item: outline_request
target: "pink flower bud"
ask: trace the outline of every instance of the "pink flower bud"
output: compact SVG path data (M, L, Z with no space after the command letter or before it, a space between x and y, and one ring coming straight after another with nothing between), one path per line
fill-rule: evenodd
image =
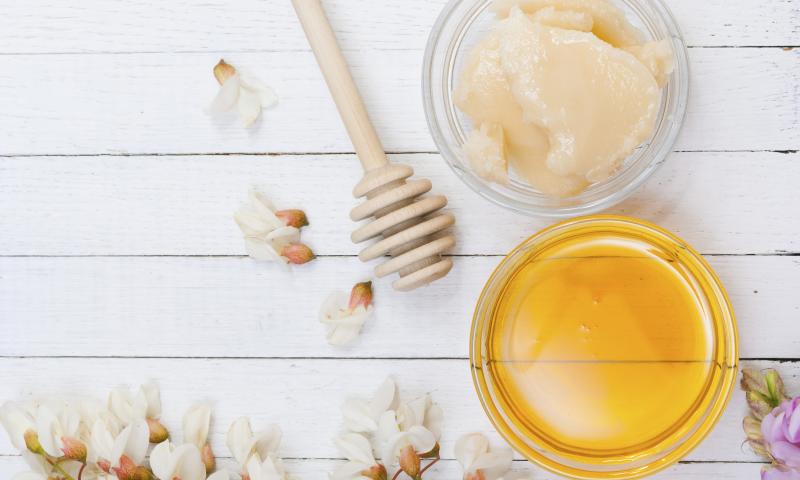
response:
M97 460L96 464L99 469L106 473L111 473L111 463L107 460L102 458Z
M421 468L421 462L419 457L412 445L408 445L401 450L400 454L399 463L401 470L413 479L417 479L419 476Z
M307 217L304 211L297 209L291 209L289 210L283 210L275 212L275 215L287 226L298 228L298 229L309 225Z
M24 433L24 439L27 449L33 453L38 454L43 454L45 453L39 441L38 434L34 430L30 429Z
M204 465L207 473L213 472L216 466L215 457L211 448L207 442L203 447L201 454Z
M83 463L86 462L87 453L87 448L85 444L79 440L68 436L64 436L61 438L63 445L62 449L65 458Z
M120 457L119 466L112 469L119 480L155 480L155 477L146 467L138 466L128 457L124 455Z
M290 264L301 265L310 262L316 258L311 249L307 246L301 243L294 243L286 246L281 253L282 256L287 258Z
M163 442L169 438L169 433L165 426L155 419L148 418L146 421L149 428L149 442L157 444Z
M373 298L372 281L357 283L352 289L348 307L351 311L360 306L364 307L366 309L372 302Z

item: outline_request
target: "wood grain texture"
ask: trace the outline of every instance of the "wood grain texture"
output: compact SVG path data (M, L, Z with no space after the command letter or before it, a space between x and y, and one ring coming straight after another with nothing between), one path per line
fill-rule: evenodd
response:
M79 2L31 0L0 2L0 304L0 401L45 393L81 392L100 396L117 384L156 379L162 385L167 425L176 427L186 406L203 399L215 407L214 448L224 458L223 434L234 417L251 415L256 426L278 421L286 433L284 452L292 472L302 479L322 480L339 460L330 438L340 430L339 405L347 394L369 394L386 375L394 374L410 397L430 391L446 411L445 456L452 458L453 441L464 432L491 429L473 391L466 358L469 321L477 294L501 255L548 222L520 217L488 204L465 187L435 154L393 155L392 160L410 164L450 199L450 211L458 216L456 268L444 282L414 294L413 303L377 283L377 311L353 349L328 348L316 317L319 304L329 292L370 276L370 266L359 263L349 239L352 185L361 177L356 159L352 148L292 9L286 0L168 0L86 0ZM795 0L668 0L691 48L692 91L684 130L672 157L644 188L613 211L651 220L672 230L706 254L728 288L740 324L742 356L786 361L753 361L748 366L780 368L792 392L800 393L799 316L800 257L785 255L800 253L800 153L800 48L800 4ZM423 49L431 26L446 0L385 0L366 7L352 0L323 0L386 149L395 152L434 152L424 118L419 85ZM252 184L262 185L280 206L306 208L313 224L302 236L324 258L288 273L243 257L242 239L230 217ZM685 462L656 477L663 480L757 479L761 461L742 446L743 397L738 391L716 430ZM234 119L212 119L202 112L218 89L210 70L221 57L250 70L276 89L282 101L253 130L242 129ZM0 433L0 479L24 468ZM448 459L431 478L458 479L457 463ZM535 479L553 478L536 470Z
M154 51L159 52L203 51L224 52L307 49L289 3L281 0L238 0L235 5L223 0L204 1L176 0L170 2L121 0L85 0L81 2L60 2L56 0L30 0L23 2L4 2L0 7L0 27L5 41L0 44L0 53L33 53L66 52L81 53ZM774 46L797 45L800 14L796 3L786 0L769 0L757 2L750 0L669 0L669 5L682 28L688 44L702 46ZM367 48L420 50L424 47L429 31L446 0L383 1L379 8L367 8L352 0L325 0L325 6L345 48L359 50Z
M444 434L441 441L443 458L453 458L454 443L461 435L475 431L485 432L498 441L473 389L468 360L402 360L266 359L258 360L236 359L21 359L0 359L0 398L33 398L53 392L79 392L103 398L109 389L121 383L131 383L156 378L162 387L165 426L176 432L185 409L199 401L208 401L215 411L210 440L215 453L225 453L224 437L229 425L241 415L251 416L255 429L273 422L281 424L284 431L283 456L295 458L340 458L330 439L341 431L340 405L349 395L369 396L386 376L395 376L405 397L412 399L429 392L445 412ZM742 419L747 407L743 393L736 391L716 428L703 443L685 458L690 461L756 462L761 460L743 445ZM800 391L800 363L755 362L746 364L755 367L779 367L791 391ZM0 437L0 454L14 454L13 448L4 435Z
M347 214L357 203L350 191L362 174L355 156L329 156L79 157L0 158L0 255L243 255L243 240L231 217L253 184L262 185L279 208L304 208L312 224L303 237L319 255L356 255L359 249L349 239L354 226ZM642 190L611 211L644 218L670 229L703 253L730 254L800 252L800 217L790 214L793 205L800 205L800 191L795 186L800 174L800 154L758 153L674 153ZM432 180L437 193L449 197L449 210L456 215L457 254L503 254L550 222L522 217L490 204L463 185L437 155L398 155L391 160L413 166L418 176Z
M352 258L323 258L287 273L272 265L260 264L244 258L131 258L0 258L0 316L4 334L0 336L0 356L23 356L292 357L467 358L468 336L474 305L486 280L500 257L457 257L454 271L445 279L408 297L391 292L389 280L376 282L376 315L369 320L357 345L348 349L329 347L324 340L325 330L316 317L323 300L334 290L348 291L352 284L369 276L369 267ZM734 257L724 256L708 258L727 288L738 319L741 341L741 356L745 358L798 358L800 338L792 333L800 315L800 300L794 292L800 283L800 257Z
M203 112L219 88L211 73L221 54L41 55L5 56L0 78L0 129L3 133L0 155L264 152L349 152L353 150L311 53L280 51L224 55L229 62L250 69L279 93L280 105L266 112L257 126L246 130L234 119L213 119ZM676 146L677 150L795 150L800 148L800 114L796 101L800 80L800 49L760 48L728 48L720 49L693 49L690 53L692 88L685 127ZM422 52L357 50L346 55L387 152L423 152L436 151L424 118L420 85ZM392 69L372 67L391 63Z
M690 463L677 465L651 478L655 480L673 480L677 478L689 480L754 480L759 478L760 464L744 463ZM333 471L342 461L334 460L295 460L291 459L284 462L289 473L302 480L328 480L327 472ZM455 480L462 478L462 469L455 460L444 460L429 470L429 477L436 479ZM17 457L0 457L0 478L10 478L14 474L24 470L22 458ZM534 473L536 480L551 480L555 478L553 475L534 468L524 461L516 461L511 471L522 473ZM218 459L218 468L226 467L234 471L238 469L234 461L224 459Z

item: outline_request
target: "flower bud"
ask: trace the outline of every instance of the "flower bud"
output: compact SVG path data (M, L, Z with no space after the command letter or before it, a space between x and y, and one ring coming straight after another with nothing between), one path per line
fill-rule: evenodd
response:
M770 457L767 449L766 443L761 430L761 422L752 416L746 416L743 421L743 429L747 437L747 441L755 454L768 458Z
M151 471L144 467L138 466L135 471L131 480L157 480L155 476L151 472Z
M45 453L39 441L38 434L34 430L30 429L24 433L24 439L27 449L33 453L38 454L43 454Z
M355 310L357 307L362 306L366 309L372 302L373 297L372 282L369 281L356 284L352 289L348 307L351 311Z
M774 369L770 369L762 371L751 369L744 369L741 384L741 388L745 391L748 404L755 418L759 420L761 419L784 401L788 400L784 390L784 386L781 377Z
M124 456L119 457L119 466L112 469L119 480L140 480L137 476L139 468L127 455L122 455Z
M284 247L281 253L282 256L287 258L290 264L301 265L309 262L316 258L311 249L306 245L299 243L293 243Z
M418 479L421 468L421 462L419 457L412 445L408 445L401 450L400 454L399 463L401 470L413 479Z
M111 463L107 460L102 458L97 460L96 464L99 469L106 473L111 473Z
M85 464L88 453L86 445L79 440L68 436L63 436L61 440L63 444L62 450L66 459L77 461Z
M149 442L156 444L163 442L169 438L169 433L165 426L155 419L147 418L146 420L149 430Z
M309 225L307 217L304 211L296 209L291 209L289 210L283 210L275 212L275 215L287 226L298 228L298 229Z
M236 69L231 65L227 63L222 59L220 60L213 70L214 75L220 85L222 85L231 77L236 74Z
M203 447L201 454L204 465L207 473L213 472L216 467L215 457L211 448L207 442Z
M371 480L387 480L388 476L386 469L382 464L377 464L364 471L360 472L360 475L367 478Z

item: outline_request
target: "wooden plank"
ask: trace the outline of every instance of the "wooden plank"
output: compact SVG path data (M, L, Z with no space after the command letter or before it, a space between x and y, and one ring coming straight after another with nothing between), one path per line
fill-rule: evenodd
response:
M651 478L655 480L689 480L693 479L704 480L711 478L718 480L752 480L758 478L761 465L748 463L702 463L696 464L691 463L677 465ZM290 459L283 461L288 472L296 477L305 480L328 480L327 473L332 471L342 462L337 460L313 459L294 460ZM462 471L460 465L454 460L443 460L429 470L426 479L457 479L462 477ZM25 469L23 461L20 457L0 457L0 477L7 478ZM547 473L523 461L516 461L511 471L518 473L533 473L535 479L544 480L556 478L551 474ZM238 471L238 467L232 460L221 458L218 462L218 468L228 468L232 471Z
M32 398L54 392L68 392L101 397L113 386L156 378L161 385L165 425L175 432L184 410L197 401L209 401L214 407L214 423L210 436L212 447L218 453L225 452L224 435L232 421L242 415L250 416L256 428L275 422L282 425L284 432L283 456L296 458L339 458L330 439L341 430L339 406L346 397L353 395L369 395L386 376L395 375L406 397L412 399L429 391L444 410L445 418L444 433L441 443L444 458L453 458L453 443L464 433L483 431L498 442L474 392L467 360L253 360L157 359L0 359L0 399ZM759 458L742 445L744 437L740 424L747 407L743 394L736 391L727 410L710 436L685 459L691 461L756 462ZM800 387L800 363L755 362L749 365L756 367L779 367L791 391L797 392ZM0 436L0 454L6 455L15 453L4 434Z
M359 250L348 238L355 225L348 219L348 211L357 204L350 191L362 174L354 156L265 156L81 157L0 158L0 255L243 255L243 241L231 217L253 184L261 184L281 208L306 208L312 223L303 237L320 255L353 255ZM611 212L641 217L670 228L703 253L775 253L800 251L800 218L791 214L791 205L800 205L800 193L794 182L800 175L800 154L758 153L674 153L643 189ZM432 180L436 191L447 195L457 218L458 254L504 254L551 221L526 218L487 203L461 183L437 155L398 155L393 160L413 165L418 175Z
M188 0L173 1L168 4L154 1L110 1L94 0L66 3L53 0L31 0L24 2L7 2L0 7L2 39L0 53L100 52L183 51L240 51L306 49L306 45L289 4L282 1L241 0L234 5L220 0L199 3ZM772 46L796 45L798 38L797 26L800 14L793 2L777 0L758 2L747 0L714 0L699 2L692 0L670 0L669 3L690 45L709 46ZM346 0L326 0L325 5L344 47L350 49L422 49L432 26L446 0L398 0L384 1L367 9Z
M220 53L100 55L6 55L0 79L0 131L4 132L0 155L276 152L348 152L353 151L311 53L281 51L225 55L227 60L253 70L279 93L281 104L266 113L258 127L247 130L236 121L214 120L203 112L218 88L210 73ZM693 49L690 54L692 66L692 93L686 125L677 145L677 150L787 150L800 148L800 122L796 95L800 79L800 49L735 48L731 49ZM422 58L420 51L390 51L360 50L347 54L385 147L392 152L415 152L436 150L425 123L419 83ZM371 67L391 61L392 69Z
M409 296L392 292L388 281L376 282L376 315L366 325L360 342L350 349L328 347L324 339L325 329L317 322L318 309L330 291L346 290L359 279L369 277L368 269L353 258L324 258L289 273L245 259L227 258L4 258L0 259L0 320L5 335L0 335L0 356L32 356L285 357L409 357L467 358L468 336L474 305L486 280L500 257L458 257L455 270L443 281ZM796 358L800 349L800 337L784 333L794 331L800 309L800 300L794 292L800 281L800 259L795 257L721 257L709 258L728 290L739 321L742 358Z

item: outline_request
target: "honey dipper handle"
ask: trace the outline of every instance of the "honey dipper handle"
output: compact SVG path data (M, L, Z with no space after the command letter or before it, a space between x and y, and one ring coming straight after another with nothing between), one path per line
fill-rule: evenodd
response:
M319 0L291 0L330 90L365 172L387 165L388 160L375 130L371 122L356 85L351 75L332 29Z

